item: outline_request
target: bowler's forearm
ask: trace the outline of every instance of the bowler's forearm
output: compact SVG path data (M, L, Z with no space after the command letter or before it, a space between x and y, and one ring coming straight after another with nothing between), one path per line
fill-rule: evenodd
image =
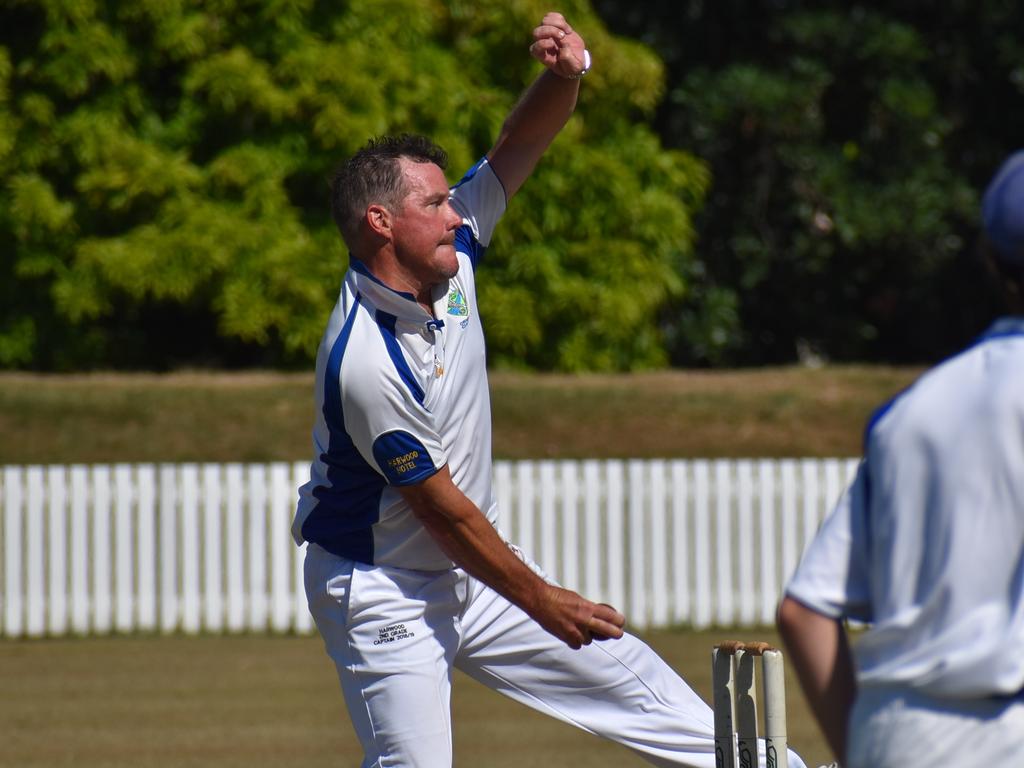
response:
M513 603L530 613L542 598L545 584L525 563L516 556L479 509L451 481L446 467L417 487L403 489L403 495L422 524L444 553L468 573L494 589Z
M594 604L576 593L547 583L530 568L502 539L477 506L455 486L446 465L433 476L415 485L402 487L400 492L426 530L449 557L469 574L490 587L520 608L542 627L574 649L598 639L621 637L625 617L610 606Z

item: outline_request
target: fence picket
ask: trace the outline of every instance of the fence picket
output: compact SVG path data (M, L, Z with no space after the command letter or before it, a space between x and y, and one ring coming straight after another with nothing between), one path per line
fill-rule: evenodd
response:
M226 626L230 632L241 632L245 626L244 554L245 550L244 509L244 470L241 464L233 463L225 466L225 499L226 533L225 587L227 596L227 611Z
M671 464L672 505L671 503L672 525L673 609L672 619L676 623L682 623L691 619L690 541L689 488L687 477L689 462L681 460L675 460Z
M782 460L779 467L780 471L782 516L781 545L781 584L786 581L795 568L798 555L797 506L798 502L797 485L797 464L793 459Z
M776 506L775 463L769 460L760 460L758 464L759 511L760 525L760 558L761 562L760 581L760 620L762 624L768 624L774 621L775 605L775 597L778 591L777 582L778 563L777 554L779 546L777 541Z
M521 461L517 466L515 488L517 499L515 522L511 534L513 543L517 544L530 558L536 561L539 557L534 540L534 485L533 481L534 467L534 461Z
M112 621L111 567L111 505L110 466L94 466L92 470L92 496L93 500L92 515L92 551L90 559L92 568L93 605L92 627L98 635L110 632Z
M735 466L736 474L737 525L736 529L737 545L736 551L738 570L738 588L737 593L739 601L737 620L741 626L753 626L756 621L755 546L755 523L753 511L753 494L754 496L752 464L749 460L737 461Z
M802 507L802 534L798 550L800 557L813 538L817 529L821 504L820 494L821 490L819 480L819 462L812 459L803 459L800 463L802 487L801 491Z
M669 622L669 592L667 558L667 546L668 542L666 520L667 500L665 493L665 461L655 460L648 464L650 476L650 539L651 545L650 568L651 620L652 626L666 626Z
M632 624L641 630L649 625L646 597L648 560L645 556L647 520L645 514L649 489L645 481L644 473L645 463L639 460L630 460L627 465L627 471L630 491L627 495L628 545L629 558L627 567L629 587L629 613Z
M89 536L89 475L87 467L79 464L70 468L71 497L70 502L71 536L71 629L77 634L84 634L89 631L92 603L88 577L88 568L90 559Z
M734 564L733 547L734 533L730 475L731 463L725 460L715 460L714 465L714 485L716 536L716 577L717 585L715 607L715 621L720 626L728 626L735 621L733 576Z
M28 492L25 505L26 519L26 632L31 637L38 637L45 633L45 540L44 527L45 516L44 472L42 466L30 466L26 472L27 488Z
M160 487L159 499L160 573L160 628L164 633L173 631L178 627L180 618L179 613L180 609L178 576L179 538L177 534L179 517L178 506L179 498L176 467L169 465L161 465L159 469Z
M134 628L133 613L134 592L133 553L133 522L132 518L133 496L133 486L130 466L124 464L114 465L114 520L113 535L115 554L114 580L115 586L114 627L119 632L129 632Z
M499 461L494 464L494 485L497 508L497 527L505 537L510 537L512 532L513 496L512 463L507 461Z
M539 557L538 562L547 573L553 574L557 581L562 581L561 565L557 556L557 534L556 499L559 494L555 471L555 463L550 460L540 461L538 466L540 491L539 495L540 537Z
M712 618L711 575L710 555L711 551L709 489L709 463L704 460L698 460L693 463L694 497L694 518L695 594L693 622L698 629L710 626Z
M23 612L24 602L22 572L23 535L22 528L22 506L24 494L22 467L4 467L4 516L4 631L7 636L13 637L20 636L23 631Z
M185 633L192 634L199 632L201 626L200 561L199 491L200 487L198 466L194 464L186 464L181 467L181 552L182 556L181 571L182 608L181 627Z
M67 538L67 489L65 468L61 466L49 466L46 471L46 503L48 512L47 559L48 570L47 583L48 590L47 601L48 614L47 619L47 631L52 637L66 634L68 622L67 601L67 565L68 561Z
M624 531L623 465L621 461L613 460L605 464L607 485L605 518L606 522L607 592L609 603L629 615L631 607L625 603L623 542L625 538Z
M602 486L600 480L600 464L595 460L583 461L583 505L585 552L592 553L601 551L601 534L600 513ZM602 570L599 566L599 557L588 556L584 561L584 582L585 594L595 600L606 600L607 593L601 581Z
M309 478L306 462L268 464L128 465L3 467L0 476L0 551L3 557L0 590L0 634L9 637L160 630L164 632L313 631L313 624L306 605L303 574L304 548L294 546L289 530L297 488ZM771 624L781 589L811 537L858 468L856 459L700 460L613 460L496 462L494 469L500 528L559 582L595 601L607 601L624 611L635 628L690 622L693 626Z
M578 505L579 498L578 475L578 464L574 462L561 462L561 502L560 509L562 524L561 540L562 547L560 580L564 587L575 591L579 591L579 550Z
M294 628L299 632L310 632L313 627L313 620L308 608L308 603L305 590L304 565L306 545L299 547L295 546L291 538L289 529L287 540L293 556L294 586ZM308 462L296 462L292 467L293 477L291 487L297 489L303 485L310 479L309 466ZM295 494L293 491L289 515L294 512L295 502Z
M155 528L156 478L154 466L147 464L136 467L138 536L136 564L138 628L147 631L156 629L156 569L157 557Z
M266 541L266 533L267 521L266 517L267 501L266 468L262 465L254 465L249 468L248 484L249 500L249 629L257 632L267 628L268 602L266 567L268 556Z
M222 537L222 493L220 464L204 464L201 469L201 484L202 492L201 505L203 537L202 541L203 561L202 597L204 630L218 632L223 629L223 583L224 567Z
M276 463L271 466L270 524L271 542L271 583L272 587L271 620L273 629L277 631L285 631L289 629L293 612L292 607L293 602L290 587L291 560L293 543L289 534L289 529L293 508L293 497L294 491L291 487L288 464Z

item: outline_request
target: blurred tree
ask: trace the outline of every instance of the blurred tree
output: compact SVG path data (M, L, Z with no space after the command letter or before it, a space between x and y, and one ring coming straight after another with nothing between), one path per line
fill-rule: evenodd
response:
M995 311L994 296L975 260L978 193L1004 154L1020 145L1024 118L1024 44L1020 39L1024 6L999 0L954 0L938 6L906 0L800 2L793 0L651 2L640 5L619 0L595 0L595 7L615 32L637 36L664 57L669 74L669 95L657 113L656 124L665 145L687 150L710 161L714 182L698 225L697 259L688 262L689 293L665 316L675 363L746 364L821 359L921 362L949 353L978 332Z
M540 69L526 54L530 30L548 9L547 3L452 0L207 0L8 0L0 13L0 366L57 369L103 366L162 368L179 365L294 365L311 361L343 270L344 251L327 213L326 181L333 166L376 134L407 131L429 134L450 152L454 176L487 150L514 99ZM682 294L693 234L690 215L701 203L708 178L705 166L684 152L664 150L645 123L664 93L662 64L645 46L609 35L584 1L566 3L564 11L586 34L596 62L573 121L510 210L479 279L493 362L502 365L613 370L664 365L668 360L657 319L669 300Z

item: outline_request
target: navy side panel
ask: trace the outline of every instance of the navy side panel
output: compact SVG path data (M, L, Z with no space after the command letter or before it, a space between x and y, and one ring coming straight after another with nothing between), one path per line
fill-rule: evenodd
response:
M330 352L325 372L323 412L330 434L328 451L319 457L327 466L328 484L315 487L311 494L319 501L302 526L302 535L307 541L314 542L333 554L372 565L374 552L372 526L379 520L379 503L386 481L358 452L345 428L340 383L340 367L355 319L361 308L359 296Z

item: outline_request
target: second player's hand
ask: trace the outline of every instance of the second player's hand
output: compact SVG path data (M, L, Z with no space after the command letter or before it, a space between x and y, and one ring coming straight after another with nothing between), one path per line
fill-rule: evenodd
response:
M581 36L574 30L560 13L554 12L545 15L541 23L533 32L534 42L529 49L532 56L561 77L570 78L579 74L585 68L585 43Z
M542 627L574 649L590 644L592 640L616 639L622 636L625 617L611 606L604 604L597 604L587 600L575 592L547 584L546 592L539 606L532 612L532 616Z

